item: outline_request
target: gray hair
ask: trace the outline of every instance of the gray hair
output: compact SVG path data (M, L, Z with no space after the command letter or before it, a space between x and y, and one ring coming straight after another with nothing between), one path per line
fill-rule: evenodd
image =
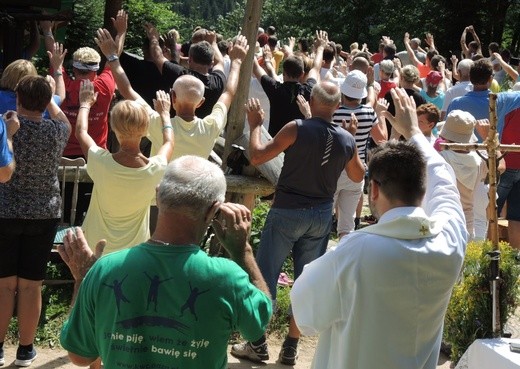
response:
M474 63L473 60L469 59L464 59L460 61L457 66L457 70L461 72L465 72L469 74L469 72Z
M334 84L327 81L323 81L314 85L311 91L311 97L313 98L321 104L330 107L336 107L341 101L341 93L339 88Z
M216 202L223 202L225 198L226 188L226 182L224 174L219 166L204 159L196 156L188 155L179 158L173 161L168 165L164 176L159 186L157 197L158 203L160 210L169 211L181 211L190 218L196 220L205 215L207 210Z

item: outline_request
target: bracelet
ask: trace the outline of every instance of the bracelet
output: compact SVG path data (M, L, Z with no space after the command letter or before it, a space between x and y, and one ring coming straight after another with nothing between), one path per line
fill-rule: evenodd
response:
M166 125L162 127L162 131L164 131L166 129L172 129L173 131L173 127L170 125Z
M159 44L159 41L155 39L149 42L152 44Z
M80 106L79 109L85 108L83 109L89 109L90 111L91 107L89 106Z
M53 74L53 76L58 77L58 76L62 76L64 74L60 71L55 71Z
M50 32L45 32L44 35L46 37L53 37L53 35L52 31L48 31Z

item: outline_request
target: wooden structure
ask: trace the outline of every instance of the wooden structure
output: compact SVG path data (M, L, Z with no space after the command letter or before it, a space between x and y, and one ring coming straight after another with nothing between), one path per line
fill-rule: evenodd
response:
M497 205L496 201L497 187L497 149L502 153L513 152L520 152L520 146L516 145L501 145L498 138L497 125L496 102L497 98L496 94L489 94L490 114L490 126L488 136L484 142L479 144L441 143L443 149L468 151L477 150L487 150L488 158L489 186L489 203L487 216L489 221L488 236L493 246L493 252L489 255L491 258L491 273L492 277L491 284L491 291L493 307L493 319L492 323L493 333L495 337L499 337L501 333L499 299L498 301L500 279L499 270L500 256Z
M3 44L3 62L2 69L13 61L24 57L24 34L26 27L30 22L46 20L59 21L68 21L71 17L69 13L44 14L43 8L49 8L59 10L61 9L61 0L41 0L37 1L21 0L0 0L0 27Z

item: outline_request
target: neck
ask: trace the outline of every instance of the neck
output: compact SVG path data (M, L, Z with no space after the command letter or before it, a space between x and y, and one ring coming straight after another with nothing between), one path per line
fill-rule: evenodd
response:
M361 100L348 100L344 99L343 101L343 105L347 107L354 108L359 106L361 102Z
M177 102L174 107L176 112L176 116L177 116L188 122L194 120L196 116L195 112L195 108L192 103L186 104L182 104L184 103Z
M209 71L210 67L192 62L191 61L188 68L198 73L205 75L209 73Z
M156 229L150 239L173 245L177 245L198 244L201 240L206 231L208 224L200 221L191 219L174 211L170 212L161 212L160 209Z
M38 122L42 120L43 114L42 112L28 110L18 105L17 107L17 111L18 115L23 117L29 120Z
M134 140L123 140L119 138L118 139L120 143L120 147L118 151L127 154L137 155L141 154L140 147L140 139Z

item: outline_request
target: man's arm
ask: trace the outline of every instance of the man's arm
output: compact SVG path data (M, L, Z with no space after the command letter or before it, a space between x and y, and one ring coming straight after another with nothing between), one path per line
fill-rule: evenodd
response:
M216 32L212 31L207 31L205 37L204 35L204 40L206 40L212 46L214 53L214 63L212 68L213 72L219 70L223 72L224 70L224 59L221 53L216 40Z
M117 14L115 19L111 18L112 21L117 33L115 39L117 47L117 55L120 56L123 51L127 30L128 14L123 10L119 10Z
M127 76L120 63L118 58L116 58L111 61L107 61L112 71L113 76L119 91L126 100L143 100L141 96L133 89ZM107 58L117 55L117 46L107 29L98 29L95 41L102 52Z
M265 70L260 66L256 57L257 56L253 56L253 74L257 79L260 83L262 76L267 74Z
M150 23L146 23L144 26L146 31L147 36L150 42L149 52L153 61L161 74L162 74L164 64L169 61L164 55L159 43L160 35L156 28Z
M36 21L32 21L30 24L30 43L26 49L25 57L28 61L29 60L36 54L40 46L40 37L38 29L38 25Z
M466 37L468 29L466 26L462 33L460 41L460 44L462 52L465 58L471 58L471 56L469 52L469 50L466 44Z
M225 226L217 220L212 221L216 236L223 245L230 255L231 259L237 263L249 275L251 283L271 298L268 287L261 273L255 260L252 248L248 242L251 224L251 213L248 208L241 204L227 203L220 204L219 210Z
M261 107L258 99L249 99L246 105L247 115L250 131L249 159L252 165L260 165L272 159L282 152L295 142L297 135L297 126L295 121L292 121L286 124L276 135L272 140L262 143L261 138L261 130L264 117L264 113Z
M267 73L271 78L276 79L277 77L276 72L273 65L273 56L268 45L266 45L265 44L263 53L264 57L264 61L267 71Z
M313 68L309 71L307 79L312 78L319 82L320 71L322 66L323 57L323 53L324 49L328 42L328 37L327 32L323 31L318 31L317 29L316 34L316 38L315 43L316 49L315 56L313 64Z
M477 53L478 54L482 55L482 49L480 40L473 26L469 26L469 30L472 35L473 38L476 43L477 41L478 46Z
M519 73L507 63L503 60L502 56L498 53L493 53L494 56L500 63L505 72L512 78L515 83L519 77Z
M54 38L52 30L53 22L51 21L40 21L40 27L43 33L44 37L44 41L45 47L47 52L52 52L54 45Z
M229 109L230 106L237 89L241 65L247 54L249 48L246 37L242 35L238 35L229 53L231 61L230 70L227 80L226 87L223 93L220 97L218 101L224 104Z
M408 54L410 61L414 64L412 65L417 66L420 62L417 58L412 48L411 49L409 33L407 31L404 36L404 37L403 41Z

